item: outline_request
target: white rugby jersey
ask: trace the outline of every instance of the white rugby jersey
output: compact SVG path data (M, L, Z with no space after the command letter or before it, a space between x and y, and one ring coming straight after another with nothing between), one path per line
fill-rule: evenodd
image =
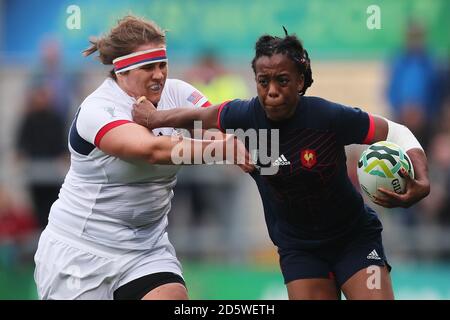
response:
M98 147L100 140L109 130L122 124L132 122L132 105L136 100L125 93L112 78L107 78L103 84L84 100L79 109L70 129L68 143L71 156L71 165L60 191L58 200L52 206L49 217L49 223L55 225L69 233L103 245L118 248L144 250L150 248L165 231L167 224L167 215L171 207L172 190L176 183L176 173L180 167L172 165L152 165L142 160L131 159L127 160L105 154ZM180 80L167 79L157 109L171 109L177 107L197 107L210 105L209 101L192 86ZM160 128L152 131L156 135L172 135L174 128Z

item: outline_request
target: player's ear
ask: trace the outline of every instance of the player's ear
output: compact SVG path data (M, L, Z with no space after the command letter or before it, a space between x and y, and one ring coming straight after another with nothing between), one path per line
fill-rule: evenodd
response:
M300 92L302 91L304 86L305 80L304 75L302 74L300 74L300 78L299 79L297 91Z

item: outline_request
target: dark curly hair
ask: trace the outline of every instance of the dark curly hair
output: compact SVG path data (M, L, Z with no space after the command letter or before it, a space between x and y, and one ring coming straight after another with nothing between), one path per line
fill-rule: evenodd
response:
M294 35L290 35L286 34L284 38L268 35L261 36L256 43L255 48L255 56L252 61L252 69L256 74L255 66L256 60L263 56L267 56L270 57L275 54L284 54L295 63L299 72L304 75L304 86L300 94L304 95L306 91L313 83L311 65L309 57L300 40Z

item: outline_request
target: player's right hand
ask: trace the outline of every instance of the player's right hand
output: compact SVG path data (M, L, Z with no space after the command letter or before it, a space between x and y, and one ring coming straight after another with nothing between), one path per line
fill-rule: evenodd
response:
M155 128L153 120L155 114L157 110L151 101L141 97L137 101L133 106L132 113L133 121L137 123L150 129L154 129Z

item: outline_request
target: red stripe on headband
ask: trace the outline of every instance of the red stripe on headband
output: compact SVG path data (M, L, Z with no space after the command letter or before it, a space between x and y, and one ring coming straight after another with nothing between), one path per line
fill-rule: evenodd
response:
M166 50L163 49L155 51L138 55L121 60L114 63L114 66L116 70L121 69L126 67L146 60L153 59L155 60L159 58L162 59L166 59Z

